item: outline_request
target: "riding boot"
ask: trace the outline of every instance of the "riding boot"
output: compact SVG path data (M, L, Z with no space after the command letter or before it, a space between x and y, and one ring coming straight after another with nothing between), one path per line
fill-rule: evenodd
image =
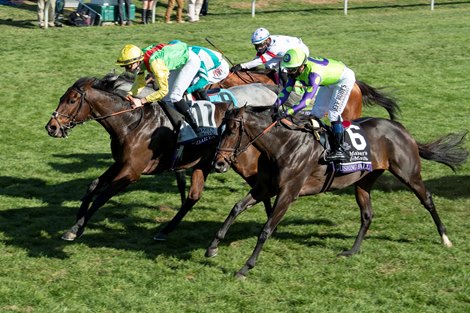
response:
M151 24L152 22L152 10L147 10L146 16L146 20L147 24Z
M336 122L332 122L332 125L334 140L333 140L331 149L326 153L325 157L325 161L330 162L334 162L347 161L348 159L345 151L343 146L344 142L344 129L340 120Z
M143 9L142 14L142 24L147 24L147 11L149 10Z
M178 101L173 103L173 104L178 111L185 117L185 121L190 125L193 130L197 133L198 129L198 125L193 116L191 113L190 108L186 101L182 99Z

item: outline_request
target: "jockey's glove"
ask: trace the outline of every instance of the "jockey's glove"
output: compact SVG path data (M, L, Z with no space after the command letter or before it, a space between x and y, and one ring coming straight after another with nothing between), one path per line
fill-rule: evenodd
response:
M240 64L238 64L234 65L231 69L230 67L230 72L235 73L233 72L237 72L241 70L242 70L242 68Z

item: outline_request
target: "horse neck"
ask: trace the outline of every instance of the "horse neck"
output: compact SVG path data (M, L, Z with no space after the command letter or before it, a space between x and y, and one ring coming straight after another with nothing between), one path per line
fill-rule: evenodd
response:
M245 122L244 123L246 139L244 140L250 141L260 152L265 154L271 157L276 157L279 151L276 149L284 144L284 139L281 140L277 133L278 133L278 126L271 127L269 131L265 130L273 123L270 118L263 114L246 114L245 112L244 118ZM265 131L267 131L262 135L260 135Z
M111 135L118 135L126 129L125 125L131 125L139 119L140 115L133 112L127 112L111 116L113 114L130 109L130 108L124 100L118 96L115 96L103 91L91 88L86 94L86 101L89 103L92 117L96 119Z

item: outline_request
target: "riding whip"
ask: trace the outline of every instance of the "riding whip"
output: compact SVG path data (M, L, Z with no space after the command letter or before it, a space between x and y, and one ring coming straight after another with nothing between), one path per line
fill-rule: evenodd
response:
M234 63L225 55L223 51L216 46L215 45L207 36L205 39L212 47L213 47L219 52L220 52L225 59L233 66L234 66Z

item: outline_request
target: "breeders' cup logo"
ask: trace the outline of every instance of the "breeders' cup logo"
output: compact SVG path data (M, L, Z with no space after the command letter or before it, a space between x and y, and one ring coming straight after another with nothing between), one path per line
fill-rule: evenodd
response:
M290 54L285 54L283 58L283 61L287 63L288 62L290 62L291 58Z

